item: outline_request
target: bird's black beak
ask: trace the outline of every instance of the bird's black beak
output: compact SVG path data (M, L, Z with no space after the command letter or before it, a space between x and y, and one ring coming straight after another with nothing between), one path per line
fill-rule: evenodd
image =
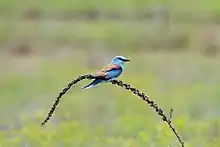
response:
M129 62L131 60L127 59L122 60L125 62Z

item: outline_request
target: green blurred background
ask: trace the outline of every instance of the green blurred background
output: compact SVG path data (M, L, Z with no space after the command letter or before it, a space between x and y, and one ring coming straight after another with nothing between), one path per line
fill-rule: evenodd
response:
M85 91L80 88L90 81L84 81L74 87L64 97L55 112L54 116L45 127L41 128L39 123L43 120L60 90L72 79L81 74L95 72L109 62L116 55L123 55L131 60L120 79L135 86L145 93L168 113L171 107L174 109L173 123L188 147L220 147L220 89L220 59L218 54L220 45L220 0L214 0L114 0L5 0L0 0L0 147L114 147L178 147L179 143L169 128L156 114L150 107L137 97L113 85L105 84Z

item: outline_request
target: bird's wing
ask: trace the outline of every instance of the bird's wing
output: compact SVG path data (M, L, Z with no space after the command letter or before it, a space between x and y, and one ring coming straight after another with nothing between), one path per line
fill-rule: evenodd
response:
M122 69L121 68L119 65L115 64L110 64L106 66L96 73L93 75L99 77L103 77L104 78L108 76L109 71L116 70Z

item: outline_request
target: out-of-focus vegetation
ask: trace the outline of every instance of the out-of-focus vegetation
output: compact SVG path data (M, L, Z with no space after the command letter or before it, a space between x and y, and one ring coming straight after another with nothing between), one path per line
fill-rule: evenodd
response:
M96 49L100 50L114 50L123 52L128 51L179 51L184 52L189 51L208 52L209 55L217 53L216 46L219 47L219 29L218 25L220 21L220 6L218 0L205 0L198 2L194 0L190 1L183 1L179 0L167 1L140 0L108 1L92 0L94 1L75 0L53 1L49 0L45 1L34 1L28 0L10 1L2 0L0 3L0 42L1 50L16 49L30 50L41 54L42 53L61 50L92 50Z
M194 0L171 0L167 1L139 0L106 1L94 0L90 1L80 0L66 0L60 1L44 0L35 1L27 0L12 1L0 0L0 7L0 121L0 146L15 147L63 147L100 147L110 147L115 146L122 147L137 147L180 146L176 138L169 129L149 106L137 97L113 85L105 84L85 91L80 88L89 82L83 81L65 95L52 118L46 126L42 128L40 124L50 108L57 94L72 78L85 73L94 72L109 62L114 55L124 55L132 61L126 65L125 72L119 79L131 84L147 94L161 107L168 113L171 107L174 109L173 123L188 147L219 147L220 134L219 105L220 88L219 34L220 2L216 0L203 0L199 2Z

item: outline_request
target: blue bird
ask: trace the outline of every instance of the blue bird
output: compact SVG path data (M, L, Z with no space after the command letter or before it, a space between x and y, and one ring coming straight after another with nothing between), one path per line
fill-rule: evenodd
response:
M97 73L93 74L96 78L89 84L83 87L83 89L88 89L93 87L99 84L99 83L108 82L109 82L120 76L124 69L124 63L127 62L131 61L126 58L122 56L117 56L113 58L111 63L99 71Z

